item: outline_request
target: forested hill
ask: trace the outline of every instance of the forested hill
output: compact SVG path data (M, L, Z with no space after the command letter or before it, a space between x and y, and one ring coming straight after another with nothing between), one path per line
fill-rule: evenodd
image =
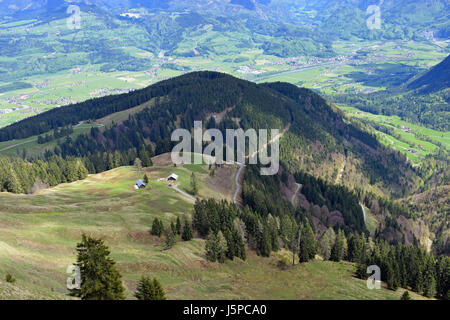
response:
M309 90L283 83L275 83L259 85L217 72L195 72L158 83L149 87L126 94L101 98L53 110L17 123L0 130L0 140L24 138L84 120L94 120L116 112L132 108L152 99L152 106L130 115L126 121L114 124L102 130L95 128L88 134L78 136L75 140L65 139L56 146L53 153L64 158L75 156L85 158L86 166L91 173L110 169L110 163L125 164L120 159L105 161L107 154L117 152L129 153L131 149L140 150L144 146L151 147L155 154L169 152L175 144L169 140L172 132L176 127L193 128L193 120L203 120L206 127L216 127L222 130L229 128L284 128L290 123L290 130L284 135L281 145L281 160L292 174L301 170L332 182L340 182L350 187L396 195L402 195L412 190L418 177L402 155L383 146L370 134L363 130L357 122L348 119L320 96ZM213 114L219 115L219 124L214 121ZM53 155L47 151L47 156Z
M425 93L430 92L435 92L445 88L450 88L450 55L445 60L430 69L430 70L413 81L408 85L408 89L420 89L420 91Z

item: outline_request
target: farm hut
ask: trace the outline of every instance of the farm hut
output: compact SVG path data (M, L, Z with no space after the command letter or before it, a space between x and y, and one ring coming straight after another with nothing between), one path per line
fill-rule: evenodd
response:
M135 188L138 189L142 189L146 187L146 184L142 181L144 180L139 179L136 183Z
M176 182L178 179L179 178L178 175L174 174L171 174L167 179L168 182Z

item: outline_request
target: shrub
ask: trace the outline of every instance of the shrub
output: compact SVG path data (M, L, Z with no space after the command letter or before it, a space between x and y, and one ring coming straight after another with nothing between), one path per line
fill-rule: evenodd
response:
M16 280L10 273L6 273L5 279L7 283L15 283L16 281Z

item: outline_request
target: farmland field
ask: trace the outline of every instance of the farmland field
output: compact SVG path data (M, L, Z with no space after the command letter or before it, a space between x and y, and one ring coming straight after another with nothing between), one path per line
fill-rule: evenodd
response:
M34 20L0 24L0 35L4 37L30 35L38 37L47 34L43 41L55 50L37 48L24 50L13 58L8 55L0 55L0 71L7 71L0 81L0 86L6 89L0 91L0 128L4 126L62 105L70 104L101 96L125 92L147 86L153 83L191 71L206 70L225 72L235 76L257 82L283 81L313 89L325 94L338 93L367 93L381 90L439 62L448 54L447 42L381 41L354 40L350 41L335 41L332 46L337 56L329 58L320 58L303 55L285 58L269 54L260 49L245 32L218 32L208 25L186 33L171 53L146 48L145 32L136 25L121 21L117 26L122 34L118 36L93 16L87 14L83 18L83 28L78 35L67 29L65 19L56 20L46 24L38 24ZM89 54L79 42L78 37L92 39L87 46L93 50L99 50L99 54ZM57 49L65 42L74 44L61 51ZM127 61L128 66L117 64L117 59ZM118 50L109 52L112 45L116 46ZM185 52L196 53L186 56ZM270 39L262 37L261 41ZM101 46L106 46L102 52Z
M376 131L379 140L386 145L390 146L407 155L410 160L414 163L418 163L426 156L433 153L442 146L445 150L450 150L450 132L443 132L424 127L420 125L407 122L402 120L397 116L374 115L357 109L353 107L343 106L338 106L350 116L383 125L391 129L395 132L395 136L382 132Z

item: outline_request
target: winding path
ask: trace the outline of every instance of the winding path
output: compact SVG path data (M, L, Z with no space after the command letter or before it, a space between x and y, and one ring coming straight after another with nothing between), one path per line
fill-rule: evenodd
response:
M240 163L238 163L239 167L235 177L235 182L236 188L235 192L233 196L233 203L237 204L237 198L242 189L242 186L239 181L240 179L241 174L244 168L244 165Z
M239 181L243 170L245 165L241 163L235 163L240 166L239 167L235 177L235 182L236 188L235 192L233 196L233 203L237 204L237 198L242 189L242 186ZM290 123L283 129L284 130L274 137L269 141L260 149L256 151L251 155L249 155L245 158L253 157L259 152L265 149L268 145L276 140L281 138L287 130L289 130L291 123Z
M177 185L169 187L171 188L183 195L191 200L195 202L197 199L189 194L185 192L178 188L179 183L178 185L177 183Z
M21 145L37 141L37 137L36 139L32 139L27 141L12 145L2 149L0 149L0 152L2 152L16 147Z
M12 145L9 146L2 149L0 149L0 152L2 152L19 146L33 142L37 141L37 138L35 138L23 142ZM81 124L85 124L83 123L79 123L72 128L75 130L77 130ZM104 125L102 124L96 124L97 128L104 127Z
M292 205L296 205L294 204L295 198L297 195L299 191L302 186L301 184L296 183L297 187L297 188L292 197L291 200Z

